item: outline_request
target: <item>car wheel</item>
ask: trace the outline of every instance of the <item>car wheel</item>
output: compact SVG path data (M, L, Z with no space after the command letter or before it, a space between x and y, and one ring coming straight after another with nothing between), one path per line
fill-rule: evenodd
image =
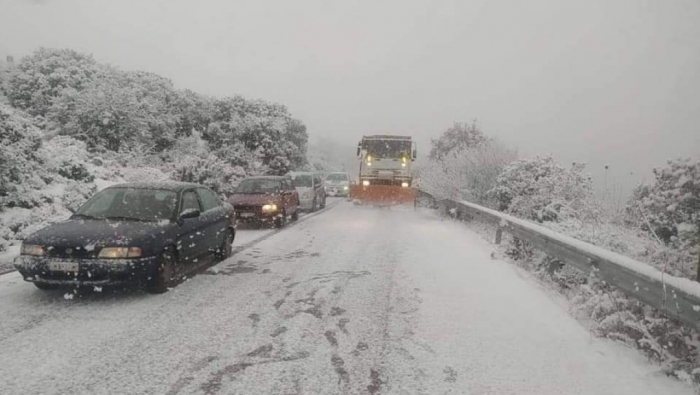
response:
M234 234L232 230L228 230L221 245L218 249L216 253L216 258L222 261L228 258L232 255L232 244L234 240Z
M298 206L297 208L291 216L291 220L293 221L297 221L299 217L299 213Z
M321 203L320 208L323 209L326 207L326 197L325 194Z
M277 228L281 228L285 227L286 223L286 212L283 211L281 215L281 216L275 219L275 225Z
M151 278L147 287L147 292L154 294L158 294L166 292L173 283L173 277L175 276L176 258L175 254L166 250L161 256L160 264L154 276Z
M56 284L40 283L35 282L33 283L38 289L46 291L47 290L54 290L59 288L59 285Z
M314 199L312 203L312 206L310 211L313 212L317 211L317 201L315 196Z

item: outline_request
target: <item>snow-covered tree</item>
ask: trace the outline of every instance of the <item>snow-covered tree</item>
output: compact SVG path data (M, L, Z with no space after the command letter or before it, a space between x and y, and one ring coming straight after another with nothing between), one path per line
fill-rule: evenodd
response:
M593 200L593 190L591 177L584 172L586 165L579 163L573 163L571 167L567 168L559 164L551 156L520 160L508 165L498 179L495 186L489 193L496 200L499 210L508 212L519 217L540 222L549 221L557 222L567 218L581 218L592 219L598 215L597 207Z
M5 207L12 207L17 206L31 208L39 204L26 191L44 186L45 182L42 176L48 178L42 167L43 160L37 153L42 144L40 131L33 123L32 119L26 116L4 104L0 104L0 156L0 211Z
M70 88L79 91L92 81L102 71L102 67L89 55L85 55L69 49L58 49L40 48L31 55L23 58L18 64L8 83L6 94L13 106L25 110L33 115L45 115L54 101L65 89Z
M478 145L451 151L440 160L431 160L419 166L417 175L420 180L421 188L437 196L459 200L465 199L476 203L490 205L490 198L489 191L496 186L496 181L505 167L517 158L516 151L510 149L502 143L496 140L488 140Z
M80 91L73 89L66 89L56 100L48 117L59 126L61 134L75 137L86 141L90 149L98 151L102 148L113 151L119 151L130 144L138 142L153 142L152 137L149 132L149 124L153 119L138 98L139 92L130 86L124 86L115 78L107 78L95 79Z
M475 147L486 142L488 139L479 128L475 120L471 124L461 123L455 123L437 139L432 139L431 142L432 147L429 156L433 160L439 160L446 156L451 152Z
M653 184L639 189L639 193L632 197L628 205L630 210L639 210L643 216L642 227L647 230L651 231L665 243L688 248L696 246L700 249L700 158L688 159L669 161L666 167L654 169L655 180Z

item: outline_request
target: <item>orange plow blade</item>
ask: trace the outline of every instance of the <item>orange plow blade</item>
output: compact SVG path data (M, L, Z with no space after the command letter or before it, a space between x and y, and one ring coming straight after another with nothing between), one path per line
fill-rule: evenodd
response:
M371 185L367 186L357 185L350 186L350 198L354 201L360 204L388 206L397 205L415 205L415 192L413 188L408 188L399 186L383 185Z

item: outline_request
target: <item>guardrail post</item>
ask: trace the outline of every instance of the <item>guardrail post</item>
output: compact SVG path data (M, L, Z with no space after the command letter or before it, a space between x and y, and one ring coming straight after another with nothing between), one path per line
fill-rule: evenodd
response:
M500 244L501 244L503 228L500 225L497 227L495 239L495 244L499 245Z
M696 281L700 282L700 252L698 256L697 272Z

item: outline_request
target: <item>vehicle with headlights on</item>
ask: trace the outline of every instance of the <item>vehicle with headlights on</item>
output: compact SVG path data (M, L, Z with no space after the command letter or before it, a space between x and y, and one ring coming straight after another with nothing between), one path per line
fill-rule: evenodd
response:
M66 221L49 226L27 237L22 244L20 256L13 263L25 280L33 283L40 289L52 289L64 285L96 287L132 283L143 285L150 293L163 293L183 276L215 258L224 259L231 255L235 235L233 207L219 199L210 189L198 184L169 182L165 183L133 183L111 186L95 194Z
M233 206L236 212L236 221L243 223L270 224L280 228L284 227L288 217L293 221L298 219L299 211L299 196L292 183L291 178L284 176L257 176L244 179L228 199L229 203Z
M325 179L326 188L326 192L328 196L334 196L345 197L349 196L350 181L350 177L347 173L343 172L332 172L327 175Z

